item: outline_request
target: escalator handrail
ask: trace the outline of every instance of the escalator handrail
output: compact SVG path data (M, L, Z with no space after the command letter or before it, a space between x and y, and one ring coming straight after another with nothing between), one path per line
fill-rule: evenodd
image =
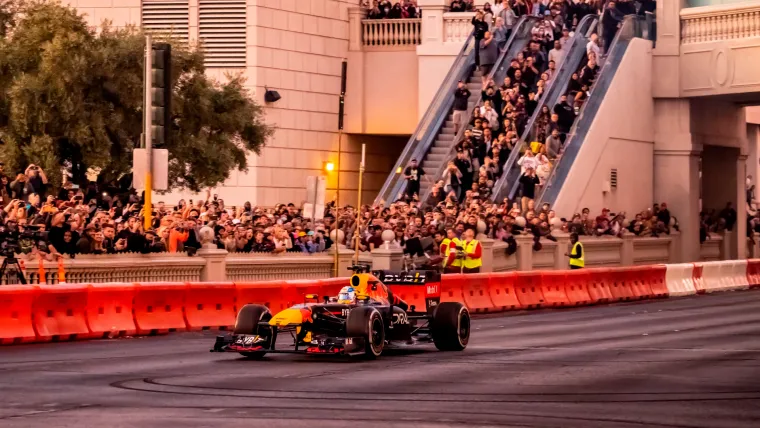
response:
M641 35L641 29L639 23L640 19L635 15L626 15L623 24L613 40L605 63L600 71L595 83L590 90L588 98L581 108L579 114L567 136L566 143L564 147L565 152L570 148L581 143L581 139L585 137L585 132L578 133L578 128L582 126L586 130L590 127L590 123L586 123L592 109L587 107L593 104L599 104L602 100L593 97L603 85L596 85L603 80L611 78L610 72L616 68L614 59L619 56L622 61L622 54L627 45L620 42L626 42ZM537 206L545 202L545 198L558 177L557 175L564 158L567 165L567 157L562 154L555 162L545 184L540 190L538 197L536 199Z
M525 36L522 32L532 30L535 23L539 21L539 17L523 15L513 27L513 30L503 49L500 53L494 66L488 75L488 79L492 79L498 71L504 70L504 65L503 63L518 37ZM425 173L430 177L434 177L433 183L440 180L448 164L448 159L452 159L454 155L457 142L462 140L464 132L467 128L467 124L471 120L475 109L483 105L482 96L472 108L468 108L466 116L466 122L461 125L454 138L454 142L444 158L444 161L435 173L431 175L429 171ZM421 205L425 205L432 191L433 185L429 185L423 195L419 195Z
M471 32L459 52L447 74L444 78L437 92L407 143L381 189L375 201L376 205L381 200L392 200L402 189L397 189L400 185L402 174L397 173L400 167L402 172L412 159L426 152L432 142L430 135L437 135L441 125L434 126L433 121L440 122L440 116L446 117L441 111L444 106L450 106L453 101L453 88L457 83L462 70L472 57L474 63L473 49L467 49L473 44L474 36ZM419 147L427 145L424 151Z
M510 172L516 167L518 167L517 162L521 152L531 134L533 128L543 106L546 105L551 95L558 92L556 88L560 86L560 81L568 81L574 72L570 66L569 54L581 41L586 39L585 35L580 31L576 31L569 44L565 58L556 75L537 104L533 114L529 119L522 134L513 148L503 167L501 175L494 185L491 200L495 201L499 200L504 192L508 192L507 196L511 198L515 188L514 186L510 187L508 183ZM581 21L576 28L582 28L587 25L594 27L591 23L593 20L597 19L597 15L586 15ZM516 179L514 183L519 183Z

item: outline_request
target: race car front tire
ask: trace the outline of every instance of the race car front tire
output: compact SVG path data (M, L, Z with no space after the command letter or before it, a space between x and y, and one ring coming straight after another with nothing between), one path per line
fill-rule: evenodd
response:
M442 351L461 351L465 349L469 341L470 329L470 315L468 310L462 303L456 302L442 302L434 310L430 324L432 337L436 348Z
M379 357L382 353L384 347L385 337L385 326L382 317L376 308L365 306L361 306L355 308L350 311L346 320L346 332L348 337L362 337L365 341L365 357L372 359Z
M272 318L272 314L266 306L254 304L247 304L240 309L237 316L235 327L233 333L236 335L255 335L259 334L258 328L259 322L267 322ZM265 355L267 351L255 351L253 352L240 352L240 354L248 358L259 359ZM271 343L272 338L268 337L266 342L262 343L263 348L269 348Z

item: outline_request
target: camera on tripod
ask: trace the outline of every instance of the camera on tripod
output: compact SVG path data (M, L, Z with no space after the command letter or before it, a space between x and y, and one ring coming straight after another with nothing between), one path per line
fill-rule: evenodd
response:
M0 225L0 257L4 257L0 270L0 278L4 278L6 283L14 283L12 277L15 277L18 283L26 284L26 280L16 255L29 252L41 241L46 244L48 237L48 231L40 231L40 226L36 225L26 226L24 230L20 231L16 222L8 221L4 226Z

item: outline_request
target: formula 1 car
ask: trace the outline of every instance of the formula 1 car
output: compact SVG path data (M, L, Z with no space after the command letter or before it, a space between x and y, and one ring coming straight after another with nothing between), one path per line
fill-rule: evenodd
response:
M268 353L290 353L362 356L372 359L380 356L384 349L433 343L440 351L461 351L466 348L470 333L470 314L463 304L456 302L440 302L440 274L432 271L412 271L404 272L376 271L370 274L368 266L361 265L350 268L355 272L337 297L323 296L323 303L319 303L319 296L306 294L304 303L298 304L273 315L266 306L254 304L245 305L239 310L233 334L217 337L212 352L237 352L250 359L259 359ZM425 289L425 308L410 306L394 294L388 286L398 287L423 285ZM279 335L290 335L294 341L290 348L276 350L275 346Z

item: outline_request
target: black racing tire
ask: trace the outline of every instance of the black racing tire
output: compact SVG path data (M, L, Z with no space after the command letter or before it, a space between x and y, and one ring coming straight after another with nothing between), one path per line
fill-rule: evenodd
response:
M247 304L241 308L238 313L233 334L252 335L258 334L258 324L261 322L267 322L273 317L270 311L266 306L254 304ZM252 359L261 359L266 353L266 351L257 351L255 352L240 352L244 357ZM262 345L266 348L270 347L272 338L270 336L267 341Z
M434 310L430 324L432 337L435 345L438 350L445 351L461 351L465 349L469 340L471 325L471 321L469 311L462 303L456 302L442 302Z
M365 358L374 359L380 356L383 351L385 340L385 325L380 313L376 308L367 306L361 306L353 309L349 312L346 322L346 333L348 337L362 337L365 341Z

